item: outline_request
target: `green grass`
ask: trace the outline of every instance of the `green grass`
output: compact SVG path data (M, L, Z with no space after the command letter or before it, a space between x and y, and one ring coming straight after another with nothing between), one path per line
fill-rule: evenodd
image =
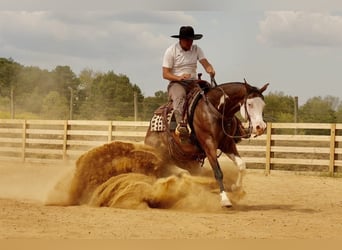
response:
M15 114L15 119L39 119L41 118L37 115L32 113L26 112L20 112L22 113ZM9 112L1 111L0 112L0 119L11 119L11 117Z

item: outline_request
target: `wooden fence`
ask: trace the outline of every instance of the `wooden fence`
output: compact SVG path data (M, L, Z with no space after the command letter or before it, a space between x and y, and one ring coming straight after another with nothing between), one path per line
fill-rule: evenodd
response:
M8 120L0 119L0 160L19 160L29 162L53 162L63 160L75 160L82 154L90 149L115 140L119 140L139 142L143 141L149 122L143 122L105 121L55 120Z
M82 154L90 149L115 140L121 140L141 143L144 138L149 122L118 121L45 120L26 120L0 119L0 160L7 161L38 162L49 162L74 161ZM261 136L244 140L238 144L238 149L241 155L246 162L248 168L264 169L267 174L272 170L320 171L332 174L341 172L342 166L342 124L300 123L267 123L267 133Z

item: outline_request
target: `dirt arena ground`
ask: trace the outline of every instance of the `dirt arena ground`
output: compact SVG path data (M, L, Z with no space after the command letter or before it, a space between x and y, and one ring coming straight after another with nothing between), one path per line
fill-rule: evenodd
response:
M74 167L73 165L47 165L0 162L0 239L342 239L342 178L335 178L274 171L269 176L265 176L262 170L247 170L244 182L246 194L232 209L218 208L215 199L202 200L195 206L168 209L152 208L134 209L126 208L98 207L87 205L57 206L44 204L47 196L58 180ZM204 209L204 207L210 207L214 203L215 209ZM200 200L201 193L197 193Z

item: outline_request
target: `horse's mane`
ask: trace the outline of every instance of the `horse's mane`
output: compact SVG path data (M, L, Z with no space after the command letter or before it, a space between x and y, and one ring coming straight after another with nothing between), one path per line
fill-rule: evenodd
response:
M262 98L264 98L259 88L253 86L246 82L228 82L220 84L216 87L221 87L223 88L230 85L243 85L246 89L246 95L255 94L259 95Z
M227 83L222 83L217 86L235 85L243 85L246 83L240 82L225 82Z

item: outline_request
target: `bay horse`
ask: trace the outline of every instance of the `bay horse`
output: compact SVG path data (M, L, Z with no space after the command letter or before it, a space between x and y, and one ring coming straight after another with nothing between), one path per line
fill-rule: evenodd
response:
M163 105L156 110L150 122L145 138L145 144L163 150L163 154L180 167L187 169L190 165L198 167L207 158L212 169L220 190L220 198L221 206L226 207L231 207L232 203L228 197L223 182L223 174L218 161L218 150L224 153L227 157L231 159L239 171L236 183L232 185L232 191L240 188L242 184L242 175L246 167L245 163L241 158L237 150L236 143L240 142L242 138L248 138L253 134L256 136L263 134L266 128L266 124L263 118L263 110L265 105L264 98L262 93L268 88L268 83L260 88L252 86L244 80L244 82L233 82L217 85L214 80L215 85L201 80L193 81L196 87L191 86L192 90L187 96L187 108L186 113L191 133L190 138L186 142L182 141L174 132L176 125L173 113L171 102ZM240 120L236 115L239 110L242 118L249 122L249 129L244 128Z

